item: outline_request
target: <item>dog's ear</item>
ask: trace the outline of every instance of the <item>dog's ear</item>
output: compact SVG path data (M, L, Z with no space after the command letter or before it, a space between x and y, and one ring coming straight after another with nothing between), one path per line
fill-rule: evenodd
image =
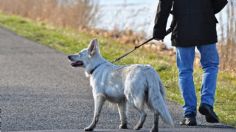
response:
M97 51L98 46L98 42L97 39L93 39L90 43L88 47L88 52L90 56L96 55L95 54Z

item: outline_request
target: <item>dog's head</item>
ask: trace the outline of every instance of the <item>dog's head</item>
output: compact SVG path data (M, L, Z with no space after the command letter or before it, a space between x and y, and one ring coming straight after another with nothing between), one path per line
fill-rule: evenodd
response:
M93 39L90 43L88 47L89 48L86 48L82 50L78 53L77 54L69 55L68 58L71 62L71 65L74 67L83 67L87 69L90 67L92 68L93 66L92 60L100 56L99 50L98 43L97 39Z

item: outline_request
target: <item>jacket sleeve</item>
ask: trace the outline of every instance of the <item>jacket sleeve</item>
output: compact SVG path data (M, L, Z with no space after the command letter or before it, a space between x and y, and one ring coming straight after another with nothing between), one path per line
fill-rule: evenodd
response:
M173 5L173 0L159 0L159 3L157 9L155 20L155 24L153 30L153 38L159 40L163 40L166 34L166 28L167 22L171 9Z
M212 2L213 9L215 14L219 13L227 4L229 2L226 0L211 0Z

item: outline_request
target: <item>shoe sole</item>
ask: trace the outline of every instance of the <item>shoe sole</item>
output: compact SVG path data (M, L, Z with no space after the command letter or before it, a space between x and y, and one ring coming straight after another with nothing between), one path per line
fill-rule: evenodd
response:
M181 121L179 124L182 126L197 126L197 122L196 121L197 120L193 121L190 123L191 122L187 123L185 122L187 121Z
M199 108L199 112L203 115L205 115L206 121L210 123L219 123L219 120L206 109L203 108Z
M179 124L182 126L197 126L197 124Z

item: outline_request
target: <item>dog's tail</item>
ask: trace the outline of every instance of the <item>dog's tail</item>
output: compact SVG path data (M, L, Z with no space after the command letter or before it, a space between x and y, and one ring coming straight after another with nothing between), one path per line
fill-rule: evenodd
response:
M164 87L161 81L160 82L160 78L154 69L152 69L151 68L150 73L146 74L148 75L147 83L148 81L148 103L151 108L154 112L159 113L164 122L172 126L174 126L174 123L169 111L166 104L165 103L165 94Z

